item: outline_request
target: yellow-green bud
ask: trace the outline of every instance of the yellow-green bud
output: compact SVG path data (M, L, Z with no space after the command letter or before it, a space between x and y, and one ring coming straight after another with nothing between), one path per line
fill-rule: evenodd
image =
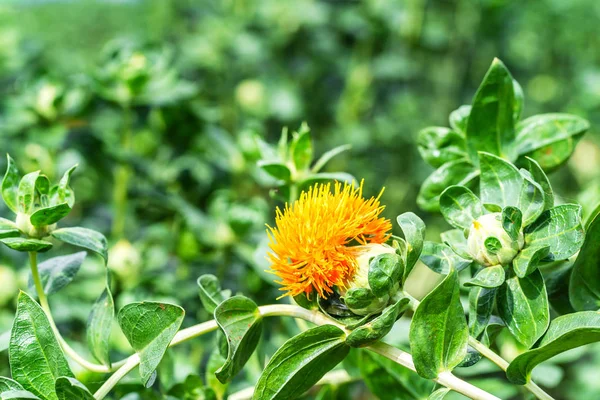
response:
M33 226L30 221L30 215L24 213L18 212L15 223L20 231L26 235L32 238L36 238L40 239L45 237L49 235L51 231L52 231L56 228L56 224L40 226L38 227Z
M513 240L503 228L501 213L498 212L484 215L474 221L469 233L467 247L469 253L474 261L484 266L507 265L515 258L524 245L524 239L523 232L520 230L517 240Z

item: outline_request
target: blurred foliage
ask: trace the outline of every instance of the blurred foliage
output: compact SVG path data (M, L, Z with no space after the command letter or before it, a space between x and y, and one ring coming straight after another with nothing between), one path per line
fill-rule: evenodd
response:
M243 290L260 304L274 301L278 294L265 270L265 223L272 221L276 204L282 206L282 183L256 165L265 155L261 143L277 143L283 126L302 133L304 120L312 131L315 159L336 146L350 144L351 149L336 156L321 172L345 171L365 183L365 193L375 194L385 185L382 201L387 218L414 209L419 186L432 170L419 158L415 134L426 125L447 125L446 116L460 104L468 104L494 56L502 59L522 85L526 100L523 117L545 112L563 111L588 119L592 127L565 168L549 177L560 197L580 200L589 215L600 195L600 140L594 127L600 125L600 30L600 3L590 0L521 2L505 0L451 0L442 2L379 0L352 1L280 0L67 1L11 0L0 5L0 150L13 156L23 171L43 170L55 181L75 162L80 165L71 182L79 198L65 224L91 227L110 235L110 257L117 307L142 299L171 300L189 311L184 325L210 317L199 305L195 278L204 273L214 273L234 291ZM171 374L161 374L154 389L142 389L136 381L120 386L116 398L158 398L157 390L198 398L201 385L186 375L204 373L213 342L171 352ZM89 256L74 284L53 299L57 322L66 337L81 338L90 306L103 288L103 268ZM0 335L11 326L17 288L27 289L26 259L0 248ZM548 385L556 398L573 398L580 393L599 393L594 379L585 379L599 363L598 348L575 363L565 363ZM310 398L371 398L365 385L353 383L309 394ZM284 320L262 344L261 354L269 354L298 328ZM265 360L256 357L229 389L230 393L255 382ZM448 227L438 215L420 213L428 225L428 235L433 238ZM485 386L503 398L519 395L494 383L493 376ZM130 352L125 337L114 335L113 344L123 354ZM517 345L506 339L498 346L508 354ZM0 355L0 375L7 375L5 353ZM93 388L96 376L78 376ZM139 391L141 397L125 397L125 393ZM216 393L222 393L215 382L208 383Z

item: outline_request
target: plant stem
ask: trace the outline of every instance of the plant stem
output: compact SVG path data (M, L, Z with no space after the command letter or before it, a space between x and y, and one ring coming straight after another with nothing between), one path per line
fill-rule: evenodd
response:
M279 316L287 316L302 319L317 325L333 325L345 330L345 326L315 310L307 310L298 306L288 305L268 305L259 307L259 311L262 317ZM440 374L436 382L476 400L499 400L498 398L462 380L448 372ZM95 400L102 400L112 389L117 383L141 362L137 354L127 359L124 365L115 372L100 388L94 395ZM379 342L365 348L382 355L405 367L415 371L411 355L387 344ZM169 346L170 347L188 340L213 331L217 329L216 321L212 320L182 330L176 334Z
M29 257L32 276L39 302L46 315L57 340L65 353L74 361L90 371L101 373L107 373L123 365L125 361L114 363L112 369L106 366L89 362L81 356L64 340L59 331L52 316L47 297L44 290L39 272L37 260L37 252L33 251L29 253Z
M468 344L486 358L498 366L505 372L509 366L509 362L505 360L499 355L470 335L468 339ZM552 397L531 380L523 386L540 400L554 400ZM420 303L420 302L408 294L404 293L410 300L410 305L414 312Z

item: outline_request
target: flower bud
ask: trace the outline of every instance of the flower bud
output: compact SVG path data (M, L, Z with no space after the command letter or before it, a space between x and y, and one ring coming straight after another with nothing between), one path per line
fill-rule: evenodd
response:
M30 221L30 216L31 215L19 212L17 215L15 223L18 229L26 235L31 238L35 238L40 239L46 237L56 228L56 224L39 226L37 227L32 225Z
M515 258L524 245L524 239L523 232L520 230L517 240L513 240L503 228L501 213L498 212L484 215L474 221L469 233L467 241L467 249L472 258L478 263L484 266L507 265Z

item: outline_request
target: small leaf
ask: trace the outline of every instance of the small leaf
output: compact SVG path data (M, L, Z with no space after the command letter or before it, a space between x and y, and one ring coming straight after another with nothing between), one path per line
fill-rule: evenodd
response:
M500 206L502 208L509 206L517 207L522 185L523 178L516 167L508 161L489 153L479 152L479 159L481 172L480 185L480 193L483 204L492 204Z
M258 161L257 165L265 171L274 178L288 183L291 179L291 172L289 168L284 164L279 162L263 161Z
M226 362L220 369L216 371L216 376L222 384L231 381L233 377L239 373L255 350L261 337L263 324L263 321L257 306L253 301L246 297L242 296L233 296L217 306L214 312L215 319L227 339L228 346L228 350Z
M534 222L544 210L545 206L544 189L538 183L534 181L529 171L522 169L520 171L523 178L523 183L517 207L523 212L523 226L527 226Z
M17 311L12 330L9 349L9 360L13 378L25 388L44 400L57 400L54 388L57 377L66 376L72 377L73 375L58 343L44 311L30 296L21 291L18 298Z
M47 225L51 225L57 222L62 219L70 213L71 207L67 203L63 203L55 206L44 208L39 209L32 214L30 218L30 221L33 226L38 227Z
M543 114L529 117L517 125L517 137L516 142L517 150L520 156L528 156L536 160L544 170L550 170L559 166L569 158L578 141L589 128L589 123L584 119L573 115L565 114Z
M33 251L38 252L43 252L47 251L53 247L52 243L43 240L35 239L27 239L19 237L0 238L0 242L1 242L10 248L14 250L25 252L29 252Z
M109 348L109 343L112 326L115 314L114 303L113 297L110 288L110 271L107 269L106 287L96 300L93 305L87 321L87 342L91 353L98 361L105 365L110 367Z
M502 211L502 223L504 231L506 232L513 241L517 241L519 237L521 232L523 216L522 215L521 210L515 207L507 206Z
M425 224L417 215L411 212L407 212L397 216L397 222L403 232L406 242L407 247L406 252L406 262L402 279L402 282L404 282L414 267L422 252L425 234Z
M598 279L598 274L600 270L600 237L600 213L598 213L588 222L586 237L578 256L574 263L569 285L569 296L570 302L575 310L579 311L596 310L600 309L600 279Z
M480 270L474 277L463 285L467 287L472 286L477 286L490 289L491 288L495 288L503 284L505 279L505 273L504 268L500 265L495 265L497 266L486 267Z
M18 187L20 179L20 175L17 167L15 164L13 159L7 153L7 169L4 176L2 183L2 196L7 206L15 213L19 212L18 205Z
M388 334L399 317L409 306L409 298L403 297L394 304L387 307L384 310L379 316L365 324L354 329L348 336L346 340L347 345L354 347L362 347L381 339Z
M490 289L478 286L475 286L470 289L469 296L469 329L472 336L478 339L484 331L490 319L494 304L497 288L490 288Z
M547 293L543 278L539 270L536 270L524 278L520 278L516 275L508 276L504 284L498 289L497 300L497 306L499 314L513 336L528 349L543 335L547 328L550 320Z
M348 144L344 144L346 145L341 145L334 148L330 150L325 153L318 159L314 165L311 170L312 173L317 173L332 159L338 155L342 153L351 149L352 145Z
M530 379L533 368L543 362L563 352L591 343L600 341L600 313L596 311L584 311L557 317L551 322L547 332L542 338L537 348L525 352L516 357L510 364L507 370L507 376L510 381L517 384L526 384Z
M418 133L417 140L418 149L423 159L429 164L435 168L437 168L448 162L464 159L468 157L466 150L466 145L464 136L447 128L441 127L429 127L422 130Z
M385 294L382 296L377 296L368 288L350 288L345 294L343 299L346 306L352 313L363 316L367 316L381 311L387 304L389 300L389 295Z
M90 229L79 227L74 227L70 228L63 228L55 230L50 234L57 239L75 246L82 247L92 251L101 256L106 264L108 259L107 242L106 238L100 233Z
M436 170L423 182L418 195L417 202L420 208L426 211L439 211L439 199L441 194L447 187L452 185L467 186L471 183L478 177L479 173L475 168L471 162L464 160L455 160L444 164Z
M574 204L566 204L557 206L543 212L535 222L526 228L525 233L525 243L529 246L542 247L549 246L552 257L557 260L564 260L578 252L585 238L581 217L581 206Z
M46 175L40 174L36 180L35 184L35 188L40 195L48 195L48 194L50 187L50 183L48 178Z
M0 239L5 238L16 237L20 236L20 231L14 222L11 221L7 219L1 218L0 219Z
M343 360L351 349L344 343L345 335L342 330L332 325L323 325L305 331L287 341L273 356L260 376L252 400L286 400L295 398L299 396L315 384L328 372Z
M74 254L65 256L60 256L49 259L39 264L38 268L45 294L49 295L57 292L69 284L78 272L87 254L86 252L79 252ZM28 286L31 292L34 288L34 283L30 274Z
M484 242L484 246L485 246L487 251L492 254L497 254L500 250L502 247L500 240L495 237L491 236L486 238Z
M38 177L41 171L36 171L25 175L19 183L17 194L18 208L19 212L23 213L28 214L32 211L34 205L35 195L35 185Z
M131 303L122 308L118 315L118 322L124 334L132 347L140 357L140 372L144 385L148 383L162 358L171 341L177 332L183 320L185 312L181 307L165 303L150 302Z
M56 393L59 400L71 400L75 399L82 400L94 400L95 398L83 384L77 380L73 378L69 377L60 377L56 380L55 387Z
M294 132L292 142L290 146L291 154L296 170L301 171L306 169L309 167L313 157L313 151L310 130L307 124L303 123L298 132Z
M457 132L463 133L463 136L466 135L467 130L468 118L471 111L471 105L462 105L457 109L451 112L449 116L449 123L452 128Z
M456 228L463 229L470 229L474 221L480 217L484 212L481 202L477 196L468 188L461 186L450 186L440 195L440 210L447 222Z
M217 306L230 297L230 291L226 290L221 290L220 282L214 275L206 274L199 277L197 281L199 288L199 296L204 307L209 313L213 314Z
M528 169L534 181L538 183L542 188L544 192L544 211L549 209L554 206L554 197L551 185L547 176L541 167L534 159L528 157L524 157L528 164Z
M74 205L75 197L73 190L69 186L71 176L75 169L76 169L77 165L75 165L65 172L59 183L50 190L50 204L55 205L66 203L71 209Z
M466 137L472 160L476 161L478 152L483 151L502 157L511 158L512 152L511 146L515 137L514 120L515 100L513 79L509 71L497 57L492 63L474 97L467 124Z
M401 257L396 254L380 254L371 261L368 273L368 283L374 295L378 297L384 296L395 290L402 277L404 270L404 266Z
M471 260L464 259L459 256L448 246L438 243L426 241L424 245L423 251L421 255L421 261L434 272L444 275L448 275L453 268L459 272L471 264Z
M513 113L514 119L515 125L520 119L524 104L524 95L523 90L520 84L514 79L513 80L514 101L513 104Z
M542 260L549 255L550 249L548 246L539 247L533 246L528 246L521 251L513 260L513 267L515 272L518 277L522 278L528 275L536 269Z

